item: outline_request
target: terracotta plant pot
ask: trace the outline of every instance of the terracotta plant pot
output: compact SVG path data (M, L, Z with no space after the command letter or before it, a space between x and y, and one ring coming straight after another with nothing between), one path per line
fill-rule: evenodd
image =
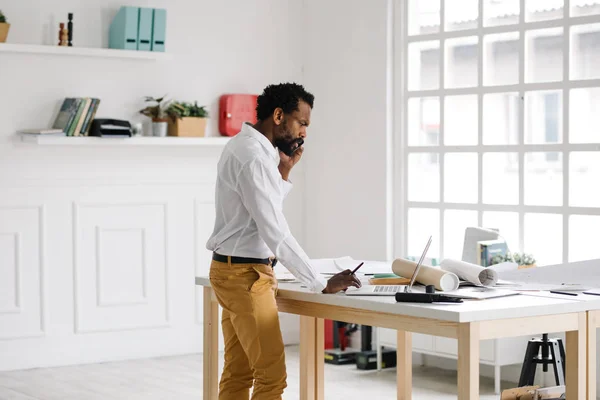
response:
M4 43L6 41L8 34L10 26L10 24L6 23L0 23L0 43Z
M176 121L171 120L169 123L169 136L190 137L201 137L205 136L206 118L192 117L185 117L174 120Z

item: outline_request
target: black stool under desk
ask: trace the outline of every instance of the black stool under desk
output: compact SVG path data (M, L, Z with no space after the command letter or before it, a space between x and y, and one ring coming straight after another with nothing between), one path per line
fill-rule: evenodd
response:
M565 352L562 340L557 338L548 339L548 334L543 334L542 338L533 338L528 343L522 368L518 387L533 385L537 366L542 363L544 372L548 372L548 364L552 364L557 387L565 384Z

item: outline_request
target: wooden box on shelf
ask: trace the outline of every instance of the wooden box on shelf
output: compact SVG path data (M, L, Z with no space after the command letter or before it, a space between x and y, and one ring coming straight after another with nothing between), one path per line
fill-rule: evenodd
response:
M182 117L174 120L170 120L169 124L168 133L169 136L189 137L205 137L206 118L192 117Z

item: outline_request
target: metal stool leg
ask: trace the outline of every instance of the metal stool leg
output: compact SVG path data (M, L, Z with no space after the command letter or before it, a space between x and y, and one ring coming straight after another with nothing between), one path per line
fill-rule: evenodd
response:
M539 341L533 340L528 343L523 363L520 377L518 386L520 387L532 385L535 379L536 367L537 365L535 361L539 353L540 345Z
M552 354L553 363L555 379L557 386L565 385L565 378L562 359L560 355L559 344L557 340L552 340L550 349Z

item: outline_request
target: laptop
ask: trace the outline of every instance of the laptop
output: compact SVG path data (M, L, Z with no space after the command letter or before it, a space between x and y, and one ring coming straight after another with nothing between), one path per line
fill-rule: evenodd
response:
M416 279L417 274L430 246L432 239L431 235L413 273L408 285L364 285L360 288L350 287L346 290L345 294L351 296L394 296L398 292L410 292ZM423 292L425 291L423 286Z

